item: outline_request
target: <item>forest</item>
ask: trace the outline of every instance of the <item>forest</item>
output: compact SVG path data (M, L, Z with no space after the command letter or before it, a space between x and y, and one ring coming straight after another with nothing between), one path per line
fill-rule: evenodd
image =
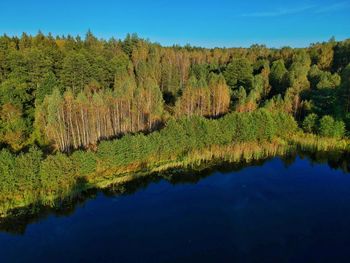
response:
M220 147L236 145L242 153L254 148L250 155L290 141L295 142L308 139L329 145L340 145L346 149L350 125L350 39L338 42L333 38L326 42L313 44L304 48L268 48L263 45L253 45L248 48L204 48L187 45L166 47L141 38L135 34L127 35L125 39L98 39L90 31L83 37L45 35L40 32L34 36L23 33L21 37L0 36L0 214L5 215L11 209L38 203L51 205L64 198L78 193L102 180L107 175L126 173L166 164L171 161L183 162L194 155L207 151L213 156Z

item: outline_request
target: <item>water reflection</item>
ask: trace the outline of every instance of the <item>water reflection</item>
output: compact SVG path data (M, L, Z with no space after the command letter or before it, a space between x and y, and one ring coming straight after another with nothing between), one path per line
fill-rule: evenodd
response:
M49 215L54 215L58 217L66 217L74 213L76 209L82 206L89 200L95 199L99 191L108 197L113 197L129 195L146 188L150 183L154 183L163 180L168 180L172 185L181 184L194 184L218 171L222 173L237 172L247 167L258 166L263 166L265 162L273 158L269 158L264 160L254 161L248 163L244 162L236 163L232 163L212 162L206 163L192 169L180 169L172 170L159 174L154 174L147 176L138 178L130 182L120 185L115 185L103 190L90 190L81 194L73 200L68 200L62 203L60 207L56 208L40 207L30 207L25 211L21 211L21 215L5 219L0 222L0 231L18 235L24 235L28 225L46 219ZM299 156L302 159L307 159L313 164L326 164L333 169L339 169L348 174L350 168L349 159L349 154L340 152L312 152L294 151L282 157L275 157L281 159L286 168L291 166Z

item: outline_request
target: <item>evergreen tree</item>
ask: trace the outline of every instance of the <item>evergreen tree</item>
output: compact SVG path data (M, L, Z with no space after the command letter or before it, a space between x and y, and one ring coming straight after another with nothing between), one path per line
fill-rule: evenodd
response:
M243 59L235 59L229 64L227 66L224 72L224 75L227 83L231 88L232 89L236 89L241 86L242 86L249 91L252 87L253 79L253 68L250 62L246 59L242 58Z

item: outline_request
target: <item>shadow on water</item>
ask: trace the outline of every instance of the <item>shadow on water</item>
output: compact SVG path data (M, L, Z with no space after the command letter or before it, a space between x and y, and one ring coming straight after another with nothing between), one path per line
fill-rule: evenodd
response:
M341 152L316 152L294 151L282 156L272 157L260 160L256 160L249 162L242 162L232 163L216 161L211 161L190 169L174 169L158 174L151 174L147 176L137 178L129 182L117 185L113 185L106 189L101 190L95 189L86 191L80 194L73 199L63 201L59 206L55 207L32 206L21 210L16 216L5 218L0 221L0 231L18 235L24 235L28 225L42 220L52 215L59 217L63 217L68 216L74 213L76 209L84 205L87 201L95 199L98 193L102 193L107 197L114 197L124 195L131 195L140 190L147 188L149 184L158 182L162 180L166 180L173 185L180 184L195 184L204 178L208 177L215 172L227 173L230 172L237 172L247 167L256 167L264 165L267 161L276 158L280 158L285 166L288 167L293 164L298 157L302 159L307 159L313 164L326 164L333 169L340 169L346 173L350 172L350 154Z

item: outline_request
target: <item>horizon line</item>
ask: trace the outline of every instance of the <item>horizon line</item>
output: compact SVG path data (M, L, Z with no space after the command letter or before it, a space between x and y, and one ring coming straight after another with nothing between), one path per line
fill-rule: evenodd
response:
M345 37L338 39L334 36L329 36L328 39L309 41L308 44L301 45L285 44L274 45L270 45L261 41L249 41L248 39L249 44L245 44L219 45L191 44L190 41L183 41L183 43L176 43L174 40L173 44L160 43L163 41L152 40L151 38L147 37L140 36L137 32L119 34L124 36L117 37L110 33L109 36L103 35L97 35L89 29L84 33L62 33L44 32L40 29L35 33L32 32L28 33L24 31L20 33L11 33L1 32L1 37L5 36L12 37L16 37L20 38L24 34L25 34L31 37L35 37L41 33L46 37L51 36L55 38L66 38L70 36L76 39L79 38L85 40L87 34L90 33L97 39L100 41L105 41L118 40L122 41L126 39L129 34L131 36L135 35L139 38L145 41L149 42L153 44L157 44L163 47L172 47L177 46L183 48L189 46L193 48L214 49L221 48L219 49L242 48L249 48L255 45L264 46L270 49L295 48L295 49L302 48L307 48L315 44L320 44L328 42L334 39L334 41L339 42L345 41L350 39L350 37ZM275 39L271 41L275 41L283 41ZM282 42L288 42L287 40Z

